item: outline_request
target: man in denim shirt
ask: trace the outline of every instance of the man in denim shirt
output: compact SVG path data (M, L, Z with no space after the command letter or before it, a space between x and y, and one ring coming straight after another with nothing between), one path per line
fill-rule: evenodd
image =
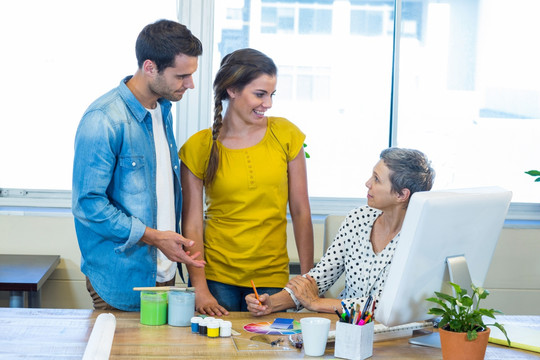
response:
M204 261L195 259L200 255L183 251L183 245L191 246L193 242L179 235L179 220L181 212L179 161L172 128L171 101L179 101L186 90L194 88L192 75L198 68L198 58L202 53L202 44L185 26L173 21L161 20L145 27L138 36L136 46L138 68L135 74L122 80L119 86L94 101L83 115L76 134L73 175L72 204L77 236L82 256L81 269L86 276L88 289L96 309L118 309L126 311L138 311L140 307L139 293L132 289L138 286L174 285L177 262L183 262L198 267L204 267Z

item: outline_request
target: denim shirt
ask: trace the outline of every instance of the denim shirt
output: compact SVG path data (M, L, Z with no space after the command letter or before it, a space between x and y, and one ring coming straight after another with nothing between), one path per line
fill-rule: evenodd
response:
M155 229L157 225L156 158L151 115L140 103L125 84L131 77L125 77L119 86L94 101L84 113L76 134L72 190L72 209L81 255L81 271L88 277L99 296L109 304L119 309L127 311L138 311L140 307L139 292L133 291L133 287L155 286L157 269L156 248L140 241L147 226ZM181 209L179 161L172 127L171 102L160 98L166 136L169 146L173 175L177 231Z

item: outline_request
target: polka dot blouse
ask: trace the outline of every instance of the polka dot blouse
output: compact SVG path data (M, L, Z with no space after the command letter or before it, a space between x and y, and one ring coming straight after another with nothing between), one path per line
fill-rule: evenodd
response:
M370 238L372 228L375 221L383 212L368 206L363 206L350 211L341 225L335 238L318 264L309 273L316 281L319 288L319 296L323 295L339 278L345 271L345 287L340 295L349 310L357 304L362 308L370 293L372 294L376 302L383 288L399 237L399 232L378 255L373 250Z

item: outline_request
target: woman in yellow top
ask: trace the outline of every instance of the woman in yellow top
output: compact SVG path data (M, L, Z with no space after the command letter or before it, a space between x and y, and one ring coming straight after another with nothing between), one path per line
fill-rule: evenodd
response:
M182 232L185 237L194 240L194 245L186 250L203 253L207 264L204 269L188 266L191 285L196 289L196 310L202 314L221 315L233 311L248 311L244 297L252 292L251 279L260 291L267 293L278 293L289 280L286 229L287 202L290 210L302 274L313 267L313 232L307 187L306 165L303 147L305 136L295 125L283 118L265 116L265 112L271 108L277 80L277 69L271 58L256 50L247 48L238 50L224 57L214 82L214 97L215 107L213 127L199 132L190 137L180 150L183 203L182 212ZM223 115L223 101L228 103ZM203 192L206 206L203 213Z

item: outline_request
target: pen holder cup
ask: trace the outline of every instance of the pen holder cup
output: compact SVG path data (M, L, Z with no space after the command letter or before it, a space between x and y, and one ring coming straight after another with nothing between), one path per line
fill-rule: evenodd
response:
M336 327L335 343L334 356L338 358L361 360L371 357L373 352L374 323L372 322L361 326L342 322L337 322Z

